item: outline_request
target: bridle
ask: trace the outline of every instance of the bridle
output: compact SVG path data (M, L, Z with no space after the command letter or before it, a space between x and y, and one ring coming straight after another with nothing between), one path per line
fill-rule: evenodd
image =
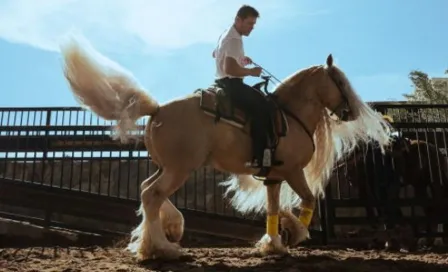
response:
M333 75L330 72L330 77L334 83L337 87L342 97L342 101L337 105L335 109L333 109L330 113L330 117L336 114L337 111L340 110L340 120L345 122L349 120L348 119L351 113L351 110L347 98L342 90L343 90L342 82L339 81L335 79Z

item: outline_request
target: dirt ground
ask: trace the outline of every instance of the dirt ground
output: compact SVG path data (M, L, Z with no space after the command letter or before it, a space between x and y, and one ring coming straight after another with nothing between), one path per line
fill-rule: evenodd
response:
M15 246L10 245L0 248L0 271L47 272L70 272L87 271L91 272L106 271L118 271L122 272L131 271L137 272L144 271L181 271L185 272L220 271L294 271L298 272L317 271L329 271L333 272L344 271L368 272L373 271L377 272L402 271L410 272L417 271L448 271L448 252L442 253L431 252L403 253L390 253L385 251L369 250L357 250L346 248L312 247L302 247L292 250L290 256L280 257L262 257L255 253L251 247L222 247L204 248L184 246L185 257L181 261L169 262L152 261L144 263L138 263L128 252L123 250L123 244L118 244L106 246L56 246L35 244L27 247L22 241Z

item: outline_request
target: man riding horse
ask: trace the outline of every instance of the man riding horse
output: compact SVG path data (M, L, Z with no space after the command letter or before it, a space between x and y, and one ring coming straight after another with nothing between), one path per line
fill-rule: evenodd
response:
M252 87L243 82L243 78L247 76L259 77L262 71L261 67L245 68L245 66L253 63L250 58L245 56L243 45L242 36L249 36L255 25L260 13L254 8L244 4L238 11L232 26L220 35L216 49L212 52L216 65L216 82L218 86L222 87L234 105L239 108L247 112L251 117L251 123L252 153L253 157L252 162L248 163L250 167L257 168L264 166L271 166L271 150L266 148L267 142L267 131L270 124L270 115L268 109L268 102L262 94Z

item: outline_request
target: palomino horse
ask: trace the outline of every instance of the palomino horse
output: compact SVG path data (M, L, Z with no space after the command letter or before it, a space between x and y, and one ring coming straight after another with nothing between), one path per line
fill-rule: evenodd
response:
M334 65L330 54L325 65L317 65L298 71L287 78L273 91L273 96L280 109L275 116L287 123L287 132L279 139L275 156L284 163L271 168L266 178L271 183L265 184L253 178L260 170L245 167L245 162L251 158L251 146L247 123L243 126L229 122L220 122L210 116L210 109L206 112L203 103L212 96L204 91L200 91L162 105L145 93L143 88L136 81L131 73L99 53L87 42L83 45L77 39L70 39L61 47L65 75L78 102L103 118L117 121L118 137L125 142L130 136L128 132L134 130L136 120L143 116L151 116L145 130L144 141L148 151L160 170L141 184L141 203L139 211L142 215L142 222L133 232L128 249L135 253L140 260L151 258L177 259L183 254L177 242L183 237L184 217L167 198L184 184L191 172L207 164L220 171L232 173L240 176L225 183L229 192L236 192L231 201L236 209L242 212L254 210L267 212L267 230L256 246L265 254L287 254L287 247L283 244L278 231L279 222L287 221L292 218L289 211L300 204L301 213L298 220L293 217L288 245L294 246L308 237L308 226L315 208L316 199L323 191L334 164L338 158L356 146L359 140L365 141L376 140L383 146L389 143L388 127L379 114L362 102L341 70ZM343 117L348 111L347 122L337 122L331 116ZM279 220L279 213L288 214Z

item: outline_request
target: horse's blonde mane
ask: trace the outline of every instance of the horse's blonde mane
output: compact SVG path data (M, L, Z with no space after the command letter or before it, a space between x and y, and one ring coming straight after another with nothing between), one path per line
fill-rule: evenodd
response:
M324 189L331 175L336 162L344 156L352 152L359 142L377 141L384 153L384 147L390 144L390 131L388 123L384 121L381 115L373 110L365 103L361 99L354 90L351 84L343 72L337 67L336 65L322 67L325 71L328 80L333 80L340 83L341 88L340 90L347 99L353 116L358 118L354 121L337 123L330 118L329 114L324 114L322 118L317 125L314 135L316 149L311 160L304 170L308 184L314 195L324 195Z

